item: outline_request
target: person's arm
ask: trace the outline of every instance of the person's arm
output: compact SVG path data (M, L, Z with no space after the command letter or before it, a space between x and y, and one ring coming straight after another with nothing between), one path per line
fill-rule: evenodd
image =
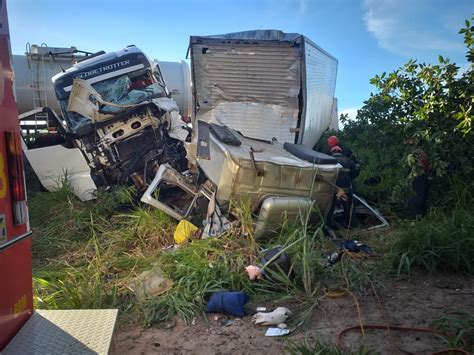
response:
M360 171L360 165L355 162L351 159L348 159L349 164L350 174L351 178L354 179L359 175Z

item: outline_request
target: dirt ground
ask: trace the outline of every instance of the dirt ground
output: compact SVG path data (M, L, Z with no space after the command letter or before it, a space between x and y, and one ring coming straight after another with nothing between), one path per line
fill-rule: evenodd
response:
M194 325L186 325L178 321L172 329L165 330L156 328L145 329L139 326L122 326L118 331L116 349L118 354L155 354L159 353L178 354L270 354L283 353L289 341L300 343L306 338L310 344L317 339L336 343L338 333L349 326L358 324L358 314L352 297L345 296L340 298L322 300L319 308L314 311L307 331L293 335L272 338L264 336L267 327L254 325L251 321L251 316L247 316L240 320L234 320L232 325L222 325L222 321L226 317L212 314L208 315L208 322L198 318ZM377 291L379 301L373 292L358 299L364 324L387 324L428 328L433 320L445 312L457 310L474 312L474 279L444 276L434 278L418 276L408 281L387 281L384 288ZM363 338L360 333L354 332L345 335L343 339L349 348L358 349L360 344L364 344L376 352L381 354L414 353L431 353L444 347L436 336L418 333L408 333L380 330L367 330ZM271 309L276 305L265 305Z

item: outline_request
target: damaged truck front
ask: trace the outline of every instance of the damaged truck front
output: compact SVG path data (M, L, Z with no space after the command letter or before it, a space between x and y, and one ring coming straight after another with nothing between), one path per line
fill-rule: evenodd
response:
M120 51L95 55L85 58L67 70L53 77L54 89L61 108L62 119L54 116L54 112L49 112L56 120L57 131L42 133L40 137L35 137L26 144L40 145L40 149L24 149L29 162L37 175L42 177L42 184L48 188L58 185L58 177L67 178L80 199L85 200L93 198L97 186L109 186L119 184L134 184L139 190L145 188L154 176L158 166L166 162L181 172L187 168L183 143L189 132L183 128L177 105L170 97L165 85L159 66L148 59L144 53L134 46L130 46Z
M337 64L335 59L304 36L297 34L288 34L273 30L259 30L206 37L191 37L190 44L193 84L194 106L192 141L187 144L187 156L192 169L182 174L169 164L160 165L155 178L141 200L161 209L176 219L196 219L203 207L208 206L204 216L209 231L209 224L228 225L222 221L222 214L232 213L233 202L245 200L250 204L256 222L254 235L259 236L278 227L284 218L296 222L301 214L312 214L324 218L329 210L334 192L334 185L340 166L334 158L311 150L330 123L333 106ZM173 199L168 198L167 190L173 191Z

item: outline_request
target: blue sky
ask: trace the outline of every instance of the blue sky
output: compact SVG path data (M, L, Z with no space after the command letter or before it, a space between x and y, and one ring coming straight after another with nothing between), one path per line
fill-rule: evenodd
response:
M304 34L336 57L339 61L336 95L339 101L339 110L353 113L369 96L373 89L368 80L376 74L395 69L412 57L424 62L434 62L440 53L463 66L466 62L462 38L457 32L474 11L474 0L262 0L233 0L223 1L201 0L189 1L117 0L7 0L13 53L20 54L24 52L26 42L33 44L45 43L54 47L74 47L92 52L117 50L129 44L135 44L153 58L166 61L184 60L190 35L208 35L255 29L277 29Z

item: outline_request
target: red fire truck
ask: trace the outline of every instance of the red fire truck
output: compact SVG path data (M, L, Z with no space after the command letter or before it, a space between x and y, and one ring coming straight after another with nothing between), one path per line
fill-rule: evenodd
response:
M0 5L0 164L0 278L1 282L0 303L0 350L4 348L7 343L28 319L33 311L32 296L31 232L28 221L22 153L16 101L13 89L13 82L14 78L11 64L9 32L5 0Z
M118 311L114 309L98 310L33 310L31 239L32 235L29 224L22 150L16 100L14 92L14 74L12 69L9 31L7 15L6 0L0 0L0 213L0 353L5 354L56 353L93 354L106 354L111 352L114 329Z

